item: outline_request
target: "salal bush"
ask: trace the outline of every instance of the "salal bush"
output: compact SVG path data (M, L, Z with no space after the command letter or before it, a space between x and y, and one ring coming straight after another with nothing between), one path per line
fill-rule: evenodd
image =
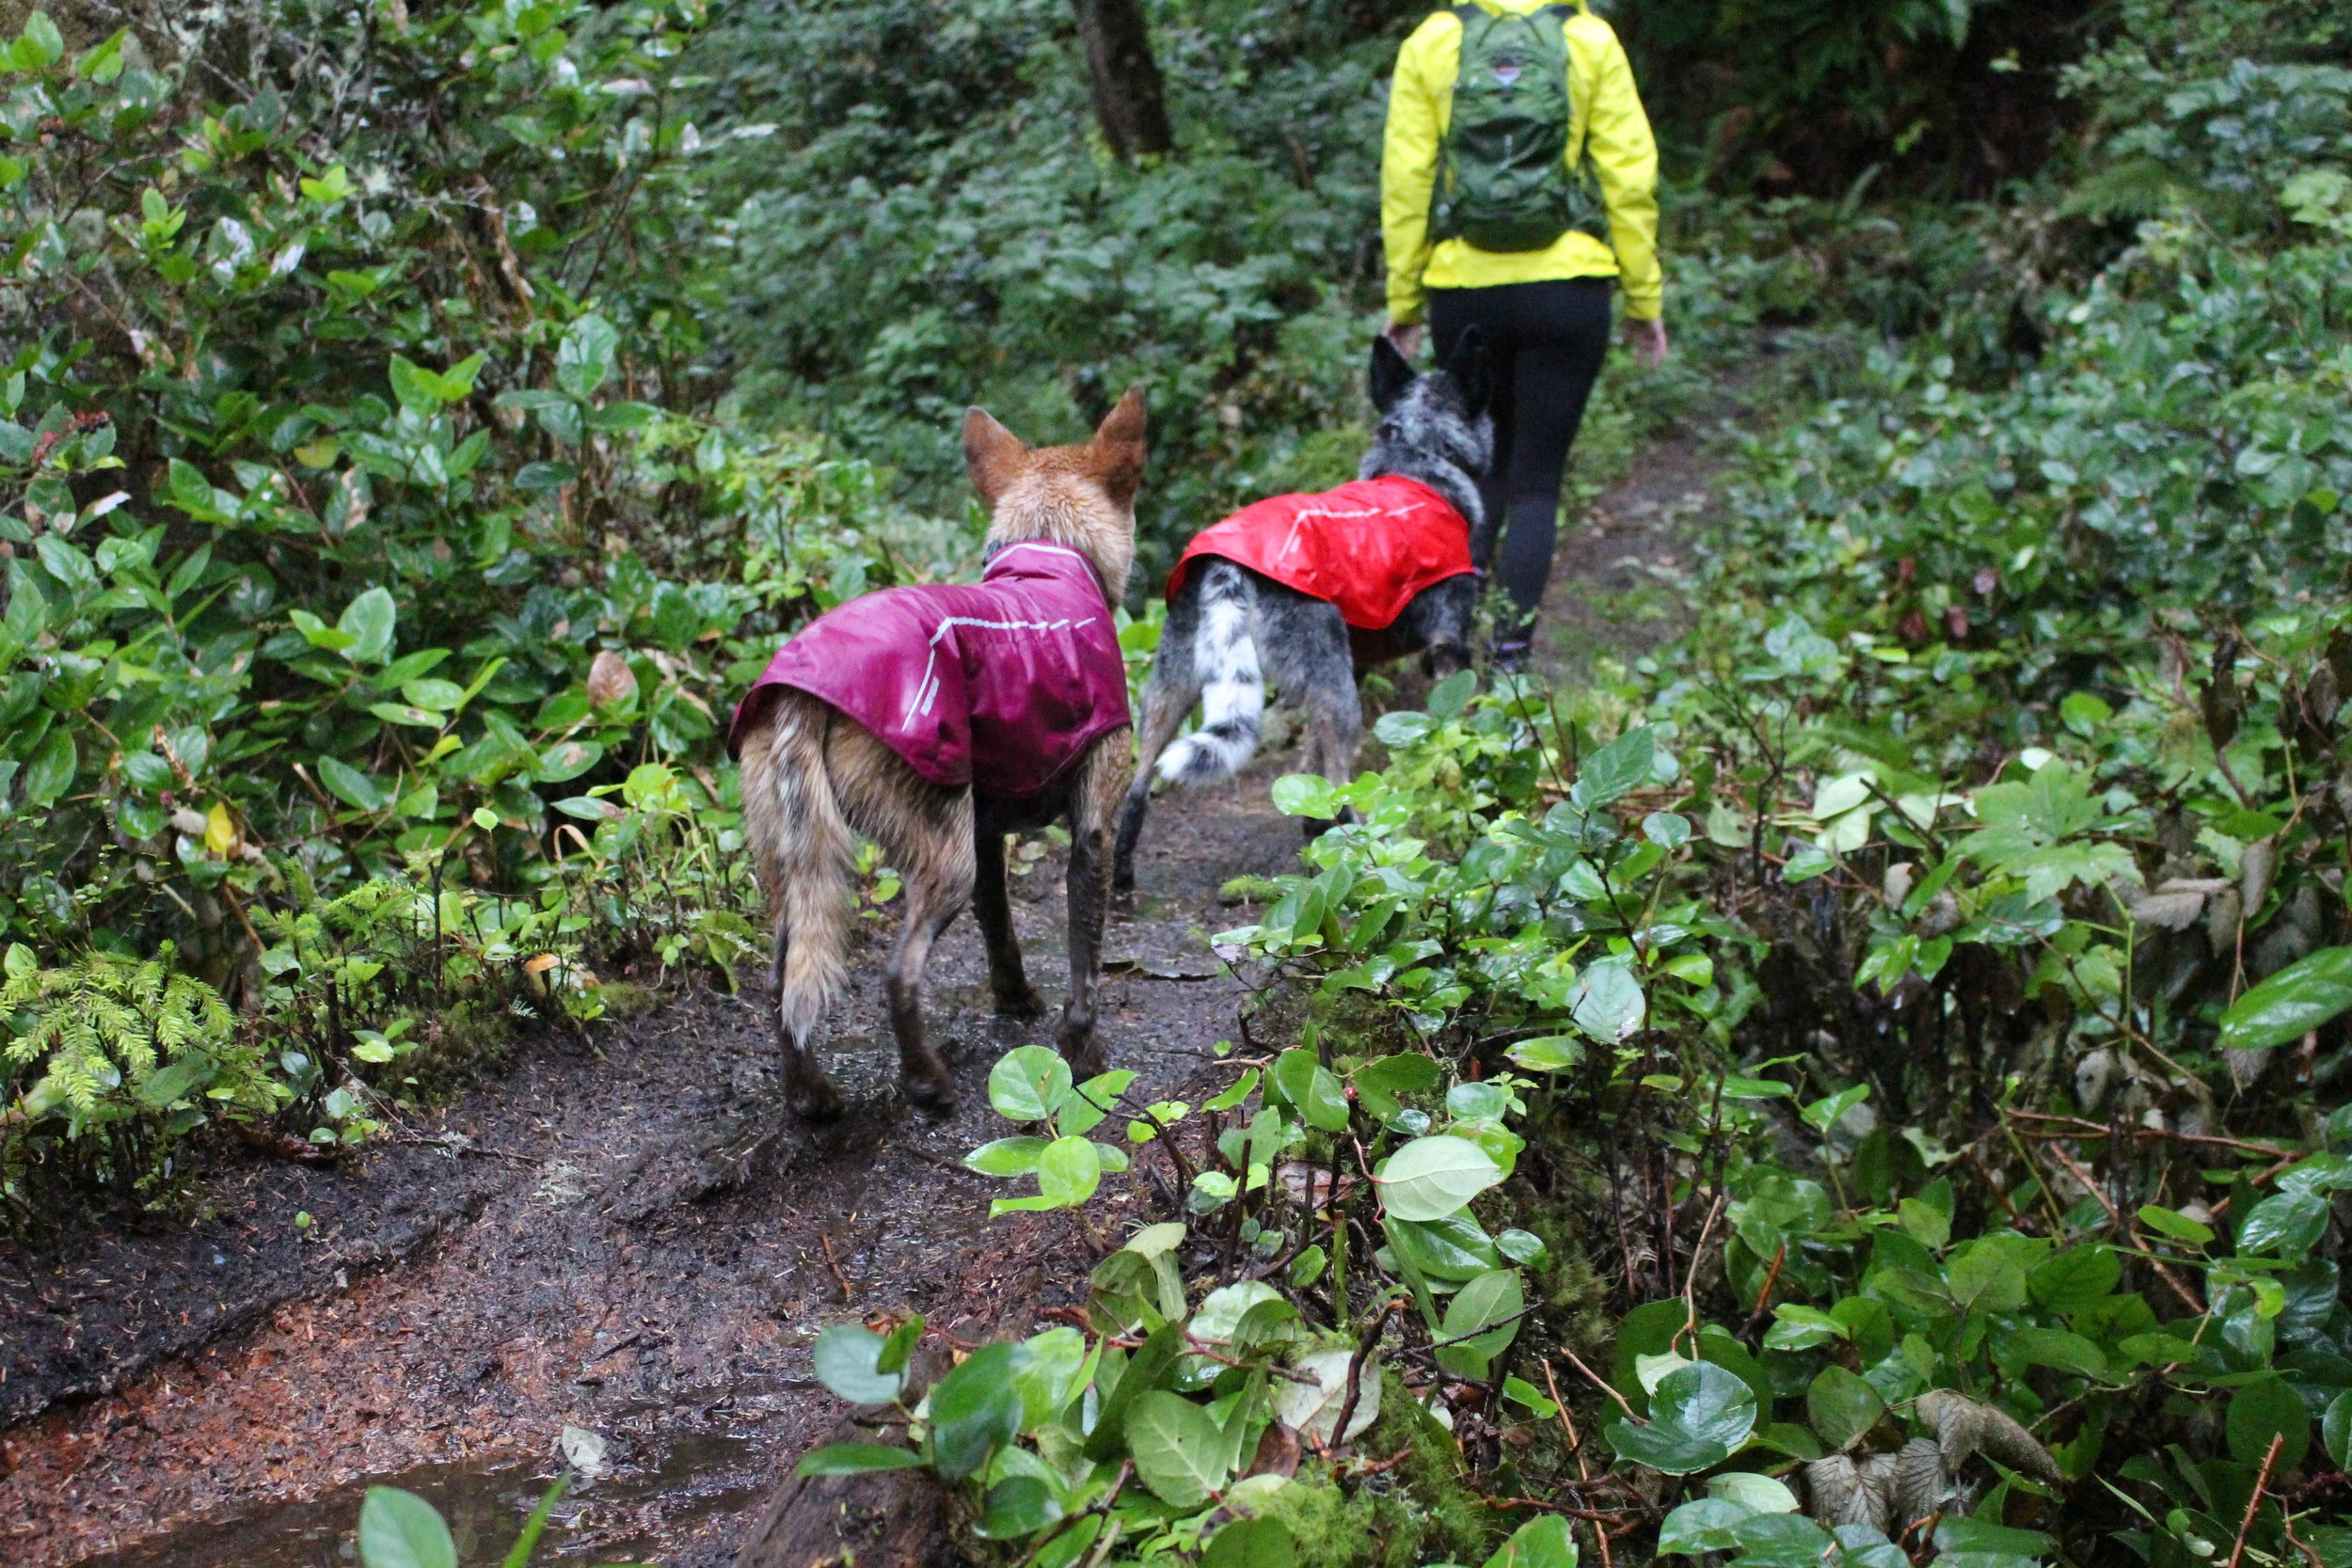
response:
M1069 1211L1096 1261L1083 1309L1025 1342L984 1347L928 1388L913 1377L924 1328L826 1331L818 1366L836 1393L879 1405L886 1442L820 1449L808 1473L924 1465L960 1486L977 1537L1011 1560L1410 1560L1613 1548L1728 1560L1745 1567L2334 1560L2352 1544L2326 1498L2352 1441L2352 1325L2341 1300L2337 1195L2352 1183L2352 1119L2305 1101L2231 1115L2227 1041L2334 1029L2347 966L2322 951L2248 991L2192 1037L2151 1035L2122 970L2104 1013L2087 986L2138 945L2121 900L2135 865L2136 808L2056 751L1964 790L1888 772L1798 801L1708 725L1669 723L1635 689L1558 696L1502 681L1483 695L1454 680L1380 724L1388 766L1344 785L1292 777L1275 786L1281 807L1310 820L1308 871L1248 888L1257 920L1215 939L1251 986L1238 1070L1215 1072L1190 1099L1143 1101L1125 1069L1080 1084L1053 1053L1025 1048L991 1078L998 1113L1021 1125L972 1154L973 1169L1008 1180L998 1212ZM1867 1044L1820 1026L1921 1007L1920 971L1970 965L2032 987L2042 1022L2038 1072L1947 1069L1976 1003L1941 1004L1940 1032ZM1807 683L1831 678L1851 651L1801 624L1785 626L1720 697L1752 743L1822 724ZM1862 861L1915 868L1867 942L1838 936ZM1132 1236L1104 1229L1106 1174L1157 1212ZM1568 1512L1513 1535L1493 1515L1518 1506ZM1933 938L1896 928L1901 906L1950 924ZM2071 711L2086 743L2114 712ZM1809 1017L1788 1000L1789 975L1815 990Z
M1396 768L1346 787L1362 818L1314 844L1315 874L1286 878L1260 921L1216 939L1278 992L1307 996L1295 1046L1245 1053L1204 1085L1198 1101L1141 1099L1126 1069L1077 1083L1057 1053L1027 1046L1004 1056L990 1077L991 1103L1018 1129L972 1151L968 1165L1013 1184L996 1212L1068 1211L1100 1254L1081 1314L1027 1340L984 1346L924 1388L915 1375L924 1323L828 1328L817 1343L818 1374L845 1400L880 1406L888 1443L831 1445L803 1461L803 1475L924 1466L961 1488L977 1535L1014 1560L1276 1561L1574 1562L1577 1547L1563 1518L1507 1521L1465 1499L1459 1454L1490 1455L1496 1434L1559 1418L1546 1307L1580 1305L1576 1273L1505 1196L1531 1151L1528 1131L1597 1079L1625 1082L1673 1044L1648 1015L1650 990L1697 1026L1711 976L1669 872L1690 825L1653 812L1630 833L1613 809L1676 775L1655 735L1639 727L1576 764L1557 750L1545 705L1530 690L1478 700L1459 678L1438 689L1427 712L1390 716ZM1105 1175L1150 1180L1170 1216L1123 1237L1100 1230ZM1520 797L1574 773L1541 820L1472 793L1466 773ZM1328 817L1340 803L1324 781L1293 777L1277 791L1286 810ZM1395 1491L1372 1477L1403 1461L1420 1473ZM1457 867L1438 851L1475 839Z

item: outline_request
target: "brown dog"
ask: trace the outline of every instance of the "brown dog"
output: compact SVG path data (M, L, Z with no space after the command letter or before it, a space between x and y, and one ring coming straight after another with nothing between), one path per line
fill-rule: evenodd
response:
M907 1097L926 1112L951 1115L956 1101L947 1065L924 1037L919 987L931 946L968 902L977 902L998 1013L1034 1018L1043 1006L1025 976L1008 903L1004 836L1067 818L1072 838L1067 882L1071 980L1058 1045L1081 1077L1103 1070L1093 998L1110 877L1110 821L1132 773L1129 715L1109 610L1122 597L1134 553L1134 501L1146 461L1144 398L1132 388L1086 445L1032 450L979 408L967 411L963 437L969 475L991 511L988 574L977 586L887 590L841 606L794 638L737 712L734 747L740 758L746 834L775 920L776 1022L793 1109L815 1119L838 1114L841 1097L811 1050L811 1037L845 975L856 832L877 841L904 880L904 922L884 974Z

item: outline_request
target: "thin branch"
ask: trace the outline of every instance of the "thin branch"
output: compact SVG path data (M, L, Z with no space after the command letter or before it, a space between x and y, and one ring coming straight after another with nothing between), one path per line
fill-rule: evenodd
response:
M2249 1497L2226 1568L2238 1568L2247 1544L2248 1537L2256 1516L2267 1484L2284 1442L2284 1433L2276 1433L2272 1437L2251 1494Z
M1360 1380L1362 1370L1390 1317L1396 1311L1404 1298L1390 1296L1362 1332L1347 1370L1347 1393L1334 1428L1331 1442L1336 1446L1345 1440L1348 1426L1357 1407L1361 1389Z
M1629 1419L1640 1419L1622 1394L1590 1369L1574 1352L1564 1347L1562 1354L1597 1388L1609 1396Z

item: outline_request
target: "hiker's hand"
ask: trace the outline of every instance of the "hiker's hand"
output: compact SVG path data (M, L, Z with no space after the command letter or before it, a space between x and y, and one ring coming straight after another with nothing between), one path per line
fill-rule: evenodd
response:
M1415 358L1420 351L1423 331L1422 324L1392 324L1384 328L1383 336L1408 360Z
M1670 352L1668 334L1662 317L1645 320L1626 319L1621 326L1625 341L1646 366L1653 370L1662 367Z

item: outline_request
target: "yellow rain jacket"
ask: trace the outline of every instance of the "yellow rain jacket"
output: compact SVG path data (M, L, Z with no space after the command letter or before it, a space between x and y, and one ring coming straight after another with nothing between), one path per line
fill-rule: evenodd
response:
M1609 218L1610 242L1572 230L1542 251L1486 253L1457 238L1431 245L1427 230L1432 190L1457 71L1463 24L1449 10L1433 14L1407 39L1399 53L1391 87L1382 161L1382 212L1391 321L1403 325L1422 319L1426 289L1469 288L1597 276L1619 277L1628 318L1656 319L1662 311L1662 283L1657 253L1656 147L1623 48L1608 22L1581 9L1566 21L1571 120L1566 156L1571 167L1589 150ZM1490 10L1525 15L1549 0L1476 0Z

